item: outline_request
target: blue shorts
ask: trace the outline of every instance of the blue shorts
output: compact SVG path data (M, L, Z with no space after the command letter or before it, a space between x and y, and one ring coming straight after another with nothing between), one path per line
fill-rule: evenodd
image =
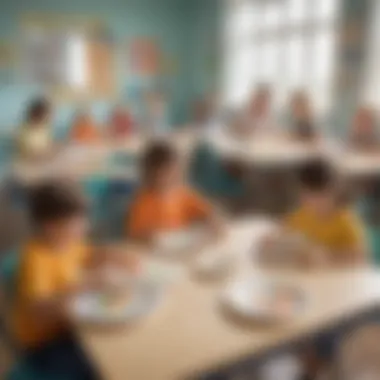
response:
M73 337L68 335L49 342L42 346L25 351L22 356L29 369L30 367L36 373L41 374L41 378L48 379L79 380L97 380L99 378L82 350Z

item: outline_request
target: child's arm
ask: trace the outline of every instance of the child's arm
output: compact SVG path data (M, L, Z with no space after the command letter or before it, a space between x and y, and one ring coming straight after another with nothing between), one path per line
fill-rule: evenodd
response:
M220 212L206 200L203 197L196 193L188 190L186 194L186 204L190 219L194 220L198 220L203 222L217 235L223 235L225 232L225 221L223 217L221 212Z
M364 227L358 217L350 212L345 214L342 227L342 238L346 247L346 248L338 252L332 253L331 265L335 267L341 267L364 266L369 264L368 249L365 236Z

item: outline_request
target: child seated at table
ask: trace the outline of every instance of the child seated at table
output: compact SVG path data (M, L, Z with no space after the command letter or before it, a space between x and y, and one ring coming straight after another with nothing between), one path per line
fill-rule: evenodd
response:
M297 140L306 141L315 141L318 136L315 123L315 119L310 100L307 94L303 91L299 91L294 94L291 100L290 105L290 111L291 111L289 123L290 123L290 128L291 136Z
M31 102L27 110L25 123L22 127L18 137L18 144L19 152L23 157L30 158L42 158L48 156L52 151L51 123L52 113L52 107L49 101L43 98L37 98Z
M353 148L361 150L375 150L379 148L379 138L377 130L377 123L374 110L368 107L363 106L358 109L354 117L353 122L351 129L350 140L350 144Z
M71 139L73 142L86 145L87 144L93 144L99 142L101 139L101 134L95 122L89 113L83 111L78 113L75 118L73 124L71 128Z
M132 204L127 225L127 232L134 238L145 240L151 240L158 232L186 228L196 222L203 222L218 230L220 226L220 221L213 207L203 198L185 184L182 178L181 165L179 156L173 147L165 143L157 142L148 147L142 157L142 171L143 183L137 195Z
M116 106L112 112L109 123L109 135L111 139L115 139L124 138L130 136L133 132L134 124L134 120L130 111L126 108L121 106Z
M77 380L98 378L73 337L66 308L68 300L78 292L99 286L98 279L84 269L97 267L96 260L103 265L104 259L98 260L101 256L93 254L86 242L87 222L85 201L76 189L65 183L53 183L40 185L31 191L30 198L30 216L33 229L31 236L22 249L11 316L13 334L19 345L22 358L30 369L44 378L54 379L59 378Z
M336 174L328 164L321 160L315 160L304 165L300 170L299 178L301 187L300 203L299 208L285 218L284 223L286 230L300 233L309 240L311 244L318 246L323 249L327 266L337 267L356 266L366 264L366 248L364 236L364 229L361 222L354 213L341 204L338 199L339 195Z
M256 91L252 93L247 107L246 112L247 121L251 127L251 130L255 132L269 132L273 129L274 125L273 117L272 112L272 93L269 87L265 86L261 86Z

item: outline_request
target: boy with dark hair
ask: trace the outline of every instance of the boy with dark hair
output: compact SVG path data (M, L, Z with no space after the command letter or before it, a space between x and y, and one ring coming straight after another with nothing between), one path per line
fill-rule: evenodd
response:
M13 332L27 363L32 370L44 377L51 378L62 378L76 380L95 379L96 375L71 334L65 308L68 298L83 287L83 270L90 253L85 240L87 228L86 203L78 191L64 183L48 183L35 188L30 195L30 216L33 229L33 234L22 250L21 261L18 274L14 306L12 312L12 322Z
M301 168L299 176L301 189L300 198L300 204L297 210L290 215L285 220L285 224L289 229L302 234L312 242L318 246L325 248L328 253L328 263L333 266L338 266L357 265L364 264L366 260L366 255L365 242L363 228L359 219L349 210L342 206L338 200L337 182L336 179L337 175L334 171L328 164L321 160L315 160L306 164Z
M177 229L189 226L192 222L202 221L214 227L219 227L219 221L214 210L209 203L184 184L179 155L173 147L163 142L156 142L147 148L143 156L142 161L143 183L132 206L127 228L128 232L135 238L150 239L155 234L161 231Z

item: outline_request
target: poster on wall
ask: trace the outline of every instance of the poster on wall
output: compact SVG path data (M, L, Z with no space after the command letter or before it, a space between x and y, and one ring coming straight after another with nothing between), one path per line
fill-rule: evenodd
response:
M138 75L149 76L155 75L159 73L161 61L161 53L159 47L155 41L151 39L147 38L137 38L132 41L130 48L130 66L133 73Z
M13 62L13 52L11 46L8 42L0 42L0 68L10 68Z

